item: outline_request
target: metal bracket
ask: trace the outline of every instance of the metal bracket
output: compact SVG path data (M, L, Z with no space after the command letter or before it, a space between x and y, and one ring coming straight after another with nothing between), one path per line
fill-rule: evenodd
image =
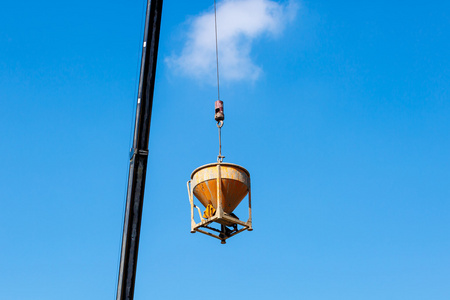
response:
M148 150L143 150L135 148L130 148L130 160L132 159L135 154L137 154L143 156L148 156L149 152Z

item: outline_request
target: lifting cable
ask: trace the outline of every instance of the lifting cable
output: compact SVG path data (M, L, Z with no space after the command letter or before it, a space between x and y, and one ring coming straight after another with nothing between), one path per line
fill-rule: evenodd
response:
M216 1L214 0L214 11L215 29L215 39L216 57L216 62L217 80L218 98L218 100L220 100L220 96L219 79L219 66L218 47L218 43L217 24L217 14L216 5Z
M219 154L217 159L220 164L223 160L224 156L222 156L221 151L221 129L223 125L224 117L223 105L223 101L220 100L220 96L219 73L219 66L218 45L217 22L217 17L216 0L214 0L214 10L215 32L215 39L216 61L217 81L217 85L218 99L215 103L215 120L216 120L219 133Z

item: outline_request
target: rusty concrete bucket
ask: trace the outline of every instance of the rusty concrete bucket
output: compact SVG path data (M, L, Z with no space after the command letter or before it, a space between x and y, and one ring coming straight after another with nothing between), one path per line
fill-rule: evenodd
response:
M191 207L191 232L200 232L216 238L220 239L223 244L227 239L245 230L252 231L251 216L251 201L250 174L246 169L238 165L227 163L219 162L202 166L194 170L191 175L191 180L188 181L188 190ZM233 212L236 208L248 194L249 214L249 218L247 222L241 221ZM194 195L206 209L202 215L199 207L194 204ZM194 219L194 208L197 208L201 222L196 223ZM212 223L218 223L221 228L214 228Z

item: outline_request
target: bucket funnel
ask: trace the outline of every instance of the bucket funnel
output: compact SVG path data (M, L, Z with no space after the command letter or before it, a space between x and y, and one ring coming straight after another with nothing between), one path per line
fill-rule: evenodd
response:
M193 189L193 193L200 202L206 207L211 204L217 210L218 198L221 199L221 205L224 212L229 214L233 212L234 210L245 197L248 193L250 186L250 174L246 169L238 165L227 163L212 163L200 167L194 170L191 175L191 184ZM217 180L219 176L219 168L220 170L221 193L218 193L217 188L218 187Z

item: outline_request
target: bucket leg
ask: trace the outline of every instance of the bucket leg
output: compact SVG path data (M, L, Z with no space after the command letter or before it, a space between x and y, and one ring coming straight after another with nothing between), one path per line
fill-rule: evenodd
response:
M223 217L224 214L222 204L223 193L222 192L221 169L220 163L220 161L217 165L217 186L216 184L217 192L217 208L216 215L217 215L219 219ZM219 237L221 240L221 244L226 244L227 234L226 230L227 230L226 226L222 225L221 226L221 234L220 232Z
M194 220L194 209L193 196L193 192L191 189L191 181L190 179L187 183L187 186L189 198L191 209L191 233L195 233L195 232L194 228L196 224Z
M247 222L249 225L248 231L252 231L253 230L252 225L252 216L251 199L251 184L249 184L248 203L249 201L249 218Z
M216 216L219 216L217 217L222 218L224 214L223 211L222 202L223 195L222 191L221 174L221 168L220 163L218 163L217 168L217 179L216 183L217 193L217 207Z

